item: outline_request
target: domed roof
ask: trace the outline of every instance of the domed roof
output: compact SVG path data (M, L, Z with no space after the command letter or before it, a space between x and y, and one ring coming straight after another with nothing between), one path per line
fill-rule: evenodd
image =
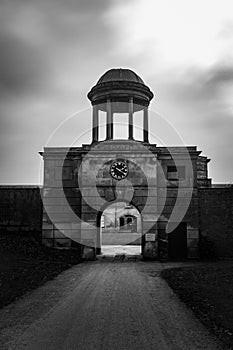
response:
M101 76L96 85L92 87L87 96L93 105L101 104L104 105L109 99L113 102L125 102L129 103L129 99L133 97L134 105L138 105L138 110L141 110L143 106L149 106L149 104L154 95L150 89L136 73L129 69L116 68L118 69L111 69L106 72ZM107 106L103 106L105 112L106 107Z
M97 85L103 83L115 81L123 81L134 82L144 84L143 80L139 77L136 73L129 69L115 68L117 69L111 69L104 73L100 78L97 83Z

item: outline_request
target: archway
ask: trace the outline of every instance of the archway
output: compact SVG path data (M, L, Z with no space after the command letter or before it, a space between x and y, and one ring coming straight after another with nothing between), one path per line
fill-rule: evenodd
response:
M140 255L141 253L142 222L141 215L137 208L131 204L121 201L116 201L118 202L111 203L106 207L99 218L100 223L99 228L99 240L101 249L100 250L101 254L108 255L122 254L131 255Z

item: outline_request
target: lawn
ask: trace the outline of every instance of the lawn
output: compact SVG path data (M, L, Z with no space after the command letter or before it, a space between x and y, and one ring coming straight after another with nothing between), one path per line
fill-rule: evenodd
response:
M37 241L27 237L6 236L1 238L0 243L0 308L12 302L27 292L43 284L47 281L55 277L64 270L80 262L79 251L75 250L56 250L51 248L47 248L38 243Z
M167 269L163 270L161 275L180 298L184 302L189 306L204 325L216 336L223 342L227 349L233 349L233 261L221 261L217 262L207 262L202 264L198 264L192 267L187 267Z

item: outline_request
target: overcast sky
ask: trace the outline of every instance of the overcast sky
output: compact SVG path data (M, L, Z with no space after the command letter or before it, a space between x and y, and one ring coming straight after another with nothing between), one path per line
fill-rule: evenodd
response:
M0 4L0 152L1 162L0 183L19 184L39 184L40 178L41 157L37 154L45 145L68 146L83 133L88 130L84 138L86 143L90 142L91 111L89 101L85 95L107 69L120 67L129 68L138 73L155 94L151 109L157 112L176 129L186 145L197 145L199 150L211 159L209 176L216 182L233 182L233 104L232 100L233 64L233 4L232 0L98 0L2 0ZM60 128L60 138L50 137L59 124L75 113L86 109ZM150 130L160 138L164 131L158 129L160 124L151 115ZM171 145L177 141L171 138L161 137L162 141Z

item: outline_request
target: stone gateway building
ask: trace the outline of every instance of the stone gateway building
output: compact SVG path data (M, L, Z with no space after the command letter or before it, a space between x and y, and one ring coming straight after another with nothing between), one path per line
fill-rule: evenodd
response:
M73 249L82 247L83 257L92 259L102 251L104 244L138 245L144 258L164 261L172 259L179 260L190 258L209 257L213 256L226 258L233 257L233 187L229 185L214 186L208 176L208 158L202 155L196 146L162 147L150 142L150 135L148 109L154 94L137 74L128 69L111 69L102 76L88 94L92 107L92 140L90 144L84 144L80 147L47 147L40 153L44 161L44 183L42 187L36 186L0 186L0 234L32 235L38 238L47 246L62 249ZM120 125L120 130L127 129L127 138L117 136L116 129L123 117L125 122ZM105 137L100 138L100 118L105 119ZM141 136L136 131L136 120L139 114L142 121Z
M44 160L43 213L43 229L42 238L45 245L56 247L73 247L80 243L96 254L101 253L102 237L102 231L101 218L106 208L114 203L121 202L137 211L140 218L140 230L141 240L142 254L144 258L165 260L169 259L198 258L200 251L200 189L211 189L211 181L208 177L208 158L202 155L196 147L160 147L149 142L148 108L153 94L138 75L129 69L111 69L104 74L88 94L92 107L92 143L81 147L61 148L45 148L42 154ZM114 139L114 131L117 115L124 114L128 130L128 139ZM141 113L143 120L143 140L136 140L134 136L134 116L137 111ZM104 113L106 120L106 140L99 141L99 114ZM128 215L130 224L132 217L129 212L122 215L121 220ZM135 239L128 233L128 245Z

